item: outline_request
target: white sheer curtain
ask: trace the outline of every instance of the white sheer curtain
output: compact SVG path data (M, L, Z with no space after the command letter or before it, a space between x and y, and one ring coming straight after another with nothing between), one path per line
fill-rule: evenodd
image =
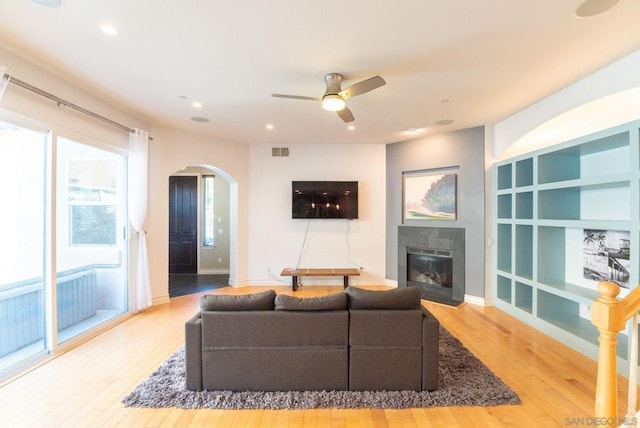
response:
M148 132L136 128L130 135L129 142L128 185L128 205L130 222L137 234L137 251L135 267L135 311L139 312L151 306L152 302L146 235L144 224L147 208L148 182Z

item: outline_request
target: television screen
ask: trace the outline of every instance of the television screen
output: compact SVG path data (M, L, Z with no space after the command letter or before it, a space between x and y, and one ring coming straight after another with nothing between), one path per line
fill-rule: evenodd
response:
M358 219L358 181L292 181L292 219L299 219L314 218L321 219Z

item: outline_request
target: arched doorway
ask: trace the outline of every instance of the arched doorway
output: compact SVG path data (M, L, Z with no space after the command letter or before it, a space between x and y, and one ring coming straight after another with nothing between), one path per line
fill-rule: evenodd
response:
M174 297L229 286L232 263L231 250L232 237L235 233L232 228L236 221L231 216L235 211L231 206L236 202L232 195L235 185L224 171L208 165L194 165L175 172L169 178L169 296Z

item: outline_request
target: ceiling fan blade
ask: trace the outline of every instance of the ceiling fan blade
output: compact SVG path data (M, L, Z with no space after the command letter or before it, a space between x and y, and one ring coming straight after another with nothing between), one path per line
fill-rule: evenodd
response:
M337 113L342 120L347 123L350 122L354 121L355 119L352 113L349 108L345 107L344 109L337 111Z
M302 100L307 100L318 101L322 98L303 96L294 95L280 94L271 94L272 97L281 98L295 99Z
M386 84L385 80L381 76L376 76L356 83L351 86L340 92L340 94L345 100L352 97L363 94Z

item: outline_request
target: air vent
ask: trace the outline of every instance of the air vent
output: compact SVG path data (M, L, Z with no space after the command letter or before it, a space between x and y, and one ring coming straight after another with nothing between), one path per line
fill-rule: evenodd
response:
M289 148L287 147L272 147L272 157L288 157L289 155Z

